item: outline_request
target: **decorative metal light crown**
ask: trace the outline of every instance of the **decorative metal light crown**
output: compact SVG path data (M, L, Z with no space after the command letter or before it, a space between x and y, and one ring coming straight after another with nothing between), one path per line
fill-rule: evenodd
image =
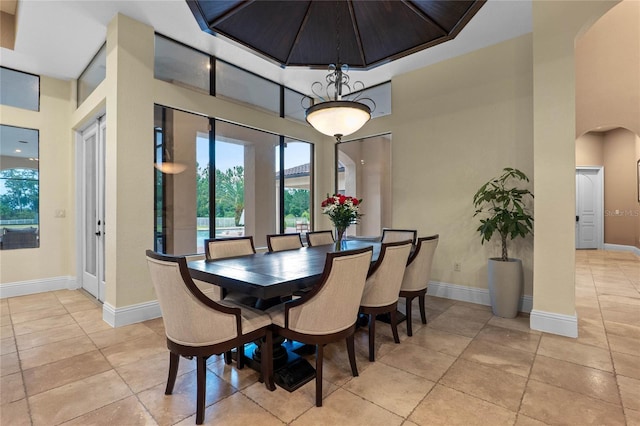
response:
M326 77L326 86L317 81L312 84L311 89L313 93L321 102L313 105L306 110L306 120L317 130L326 135L336 137L339 144L342 137L356 132L371 118L372 108L359 101L369 101L375 110L375 102L369 98L361 98L364 88L364 83L356 81L350 86L350 79L347 74L349 67L345 64L331 64L328 69L329 73ZM353 95L353 99L342 99Z

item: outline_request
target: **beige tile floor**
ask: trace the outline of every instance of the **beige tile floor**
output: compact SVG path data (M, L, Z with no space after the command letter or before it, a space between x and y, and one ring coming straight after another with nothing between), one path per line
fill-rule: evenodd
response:
M228 366L216 355L208 361L206 424L379 425L425 425L430 424L493 425L587 424L610 425L640 425L640 258L630 253L594 251L577 252L576 295L580 337L573 339L531 331L526 316L510 320L494 317L488 307L432 297L427 298L429 324L423 327L416 318L413 338L406 337L406 326L401 325L401 345L394 344L387 326L378 325L376 363L367 362L366 330L358 331L356 343L360 376L352 379L343 343L329 346L326 351L324 408L315 408L313 381L292 394L280 389L268 393L253 370ZM101 320L101 309L80 291L58 291L1 300L0 421L1 425L193 425L195 421L195 363L183 359L173 396L164 396L168 359L161 319L113 329Z

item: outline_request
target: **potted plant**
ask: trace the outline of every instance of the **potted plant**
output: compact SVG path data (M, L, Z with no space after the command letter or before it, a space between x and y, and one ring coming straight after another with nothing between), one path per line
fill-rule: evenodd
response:
M477 229L481 236L481 242L490 241L495 232L499 235L501 242L501 258L490 258L488 262L488 284L493 313L498 316L512 318L517 315L519 302L523 287L523 272L521 259L508 258L507 239L512 240L518 237L524 237L533 232L533 218L525 205L526 199L534 195L527 189L519 188L518 184L529 181L528 177L518 169L510 168L505 168L500 176L490 180L479 188L474 196L473 202L476 209L474 217L481 215L481 224Z

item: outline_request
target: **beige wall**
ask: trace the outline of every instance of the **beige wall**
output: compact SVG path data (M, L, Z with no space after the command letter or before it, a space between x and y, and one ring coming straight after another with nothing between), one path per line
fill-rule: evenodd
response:
M518 167L532 178L532 90L531 35L526 35L394 78L392 82L393 116L375 119L363 129L374 134L392 130L392 190L393 220L391 226L399 228L417 228L420 236L440 234L440 241L434 261L432 280L487 289L487 258L499 255L499 242L481 245L472 200L474 194L483 183L500 172L505 167ZM522 258L525 268L525 294L532 294L532 249L530 238L512 242L510 256ZM461 272L454 272L454 262L461 262Z
M636 136L631 132L625 129L618 129L604 133L604 202L605 206L604 225L604 241L608 244L634 246L638 240L634 231L637 220L638 211L637 190L637 167L635 155L636 149Z
M604 166L604 151L603 134L598 132L589 132L576 139L576 166Z
M640 1L632 0L625 0L616 5L576 40L575 48L576 68L576 134L581 135L588 131L598 130L599 126L612 127L624 127L640 135Z
M640 157L640 148L637 143L640 127L640 1L626 0L614 6L576 40L576 135L585 135L579 138L581 152L576 151L576 164L585 164L588 145L584 140L589 131L597 131L602 128L621 127L629 130L629 135L620 130L604 133L604 140L601 144L603 159L601 164L605 166L605 243L628 245L640 247L640 208L638 198L636 162ZM623 151L614 152L618 147Z
M576 166L603 166L604 172L604 243L618 245L633 246L638 243L637 223L639 214L637 194L637 156L636 151L639 138L627 129L617 129L607 132L589 132L576 139Z
M40 85L40 111L31 111L0 105L0 124L39 129L40 225L40 248L0 251L0 284L52 278L71 277L75 275L75 195L72 177L74 165L72 143L72 133L69 126L72 105L71 98L71 83L41 76ZM53 217L57 209L64 209L66 214L64 218Z
M638 170L637 175L636 190L637 202L635 205L635 211L638 211L639 213L636 218L636 224L635 231L636 229L635 238L636 236L635 245L638 248L640 248L640 163L640 136L636 135L635 139L636 155L635 157Z
M533 130L535 190L534 283L532 326L544 329L549 312L553 321L561 322L567 319L567 334L577 334L575 300L575 154L576 124L575 64L574 49L576 37L613 6L616 2L604 1L534 1L533 5L533 83L534 87Z

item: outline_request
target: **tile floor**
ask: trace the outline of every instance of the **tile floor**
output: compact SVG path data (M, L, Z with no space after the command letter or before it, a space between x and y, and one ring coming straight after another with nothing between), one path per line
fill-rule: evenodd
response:
M324 408L315 408L313 381L292 394L280 389L268 393L253 370L226 366L220 356L211 357L208 364L206 424L313 425L422 425L433 424L492 425L588 424L609 425L640 425L640 259L631 253L594 251L577 252L576 293L580 338L572 339L531 331L526 317L511 320L493 317L488 307L432 297L428 298L428 326L416 323L413 337L407 338L405 325L401 325L401 345L394 344L387 326L378 325L376 363L367 362L366 330L359 330L356 340L360 376L352 379L343 343L326 347ZM183 359L173 397L164 395L168 358L161 319L114 329L101 320L101 309L79 291L58 291L1 300L1 391L0 424L5 425L193 425L195 421L195 363Z

